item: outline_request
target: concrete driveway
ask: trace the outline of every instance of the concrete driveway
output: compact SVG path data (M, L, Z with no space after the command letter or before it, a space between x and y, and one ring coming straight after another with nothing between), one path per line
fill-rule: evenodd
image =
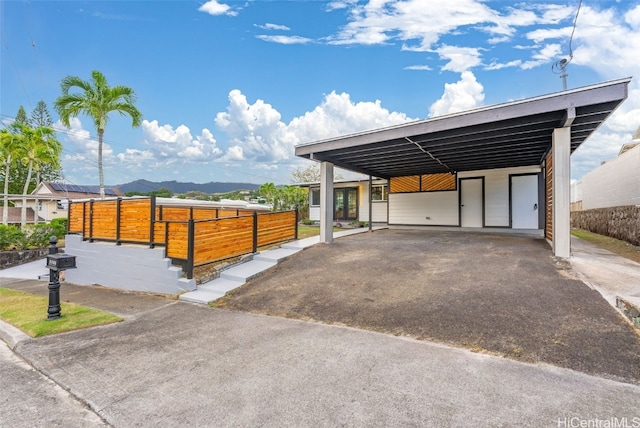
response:
M457 346L528 362L543 362L640 385L640 336L598 292L579 280L567 261L554 258L547 243L540 238L499 234L412 230L382 230L343 238L330 245L317 245L291 257L264 275L254 279L225 298L218 307L270 315L344 325Z

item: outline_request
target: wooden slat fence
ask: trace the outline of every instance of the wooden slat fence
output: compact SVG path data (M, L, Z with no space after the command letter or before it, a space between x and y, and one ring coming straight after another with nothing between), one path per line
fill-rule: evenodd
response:
M297 211L273 212L261 212L250 210L191 206L183 207L156 205L156 199L152 198L140 198L75 202L70 202L69 209L68 233L82 234L84 240L114 241L118 246L122 243L139 243L153 246L165 246L166 256L183 266L189 278L193 277L193 268L210 263L246 254L254 253L260 247L297 238Z

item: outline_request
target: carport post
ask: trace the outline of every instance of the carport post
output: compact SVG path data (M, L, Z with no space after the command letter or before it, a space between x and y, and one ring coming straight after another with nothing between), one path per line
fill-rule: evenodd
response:
M321 162L320 171L321 175L320 180L320 243L331 243L333 240L333 164L328 162Z
M569 258L570 254L570 163L571 131L571 127L555 128L552 135L553 176L552 180L553 192L553 248L555 257Z

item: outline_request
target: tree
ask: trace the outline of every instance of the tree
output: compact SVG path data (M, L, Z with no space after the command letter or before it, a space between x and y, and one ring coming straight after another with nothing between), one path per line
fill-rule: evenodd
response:
M14 121L12 125L26 124L28 123L28 119L24 107L21 105L19 108Z
M52 127L53 123L47 108L46 103L42 100L40 100L37 105L35 109L32 111L31 118L29 122L30 126L34 128L43 127Z
M62 146L55 138L55 133L52 128L46 127L31 128L26 125L21 125L22 142L22 149L20 163L27 168L27 174L22 195L21 224L22 229L26 226L26 199L33 170L39 171L44 163L54 165L59 169L59 156L62 150ZM38 216L36 211L35 216Z
M312 164L305 167L297 167L295 171L292 172L293 181L296 183L310 183L319 182L321 178L320 170L320 166L317 162ZM339 180L343 179L343 176L334 170L334 180Z
M0 157L5 168L4 179L3 213L2 218L2 224L8 225L8 198L11 168L14 166L16 159L20 155L22 138L21 134L13 133L6 129L2 129L0 132Z
M55 102L54 106L60 117L61 121L66 127L70 127L70 118L83 114L89 116L93 121L98 134L98 162L100 193L101 198L104 199L104 177L102 156L104 132L110 113L116 112L122 115L129 115L132 120L132 127L137 127L141 125L142 116L135 106L136 99L134 90L125 86L118 86L110 87L104 75L98 71L92 71L91 81L86 81L76 76L66 76L61 83L62 94ZM78 93L70 93L74 89L79 89Z
M272 205L272 211L290 210L296 208L301 208L306 205L308 198L306 189L303 189L297 186L283 185L285 186L275 186L273 183L269 182L262 185L258 190L259 194L265 198L267 202Z

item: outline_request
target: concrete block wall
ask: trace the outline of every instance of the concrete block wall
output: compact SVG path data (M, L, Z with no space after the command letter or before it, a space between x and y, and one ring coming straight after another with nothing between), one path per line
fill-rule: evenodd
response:
M164 248L151 248L141 245L124 245L118 246L113 243L83 241L80 235L67 235L65 239L65 253L76 256L77 269L72 269L65 272L65 280L71 283L82 285L91 285L96 284L120 289L168 294L175 294L196 289L195 279L182 278L182 270L178 267L172 266L170 259L164 257Z
M640 246L640 205L622 206L617 207L593 209L584 211L576 211L571 213L571 222L572 227L586 230L603 235L626 241L634 245Z

